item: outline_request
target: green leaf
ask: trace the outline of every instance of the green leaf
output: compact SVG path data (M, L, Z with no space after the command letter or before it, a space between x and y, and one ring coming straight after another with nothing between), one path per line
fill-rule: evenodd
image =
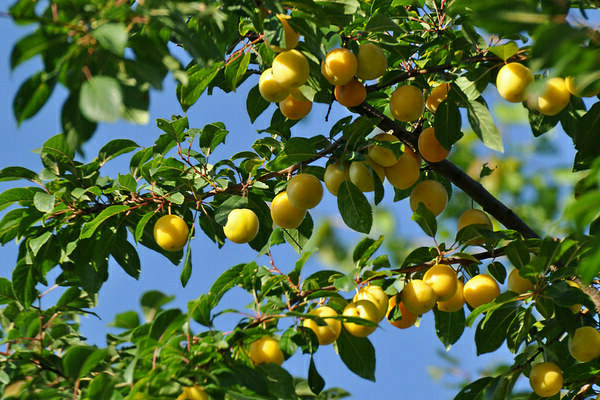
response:
M477 380L464 387L454 398L454 400L473 400L480 399L481 394L485 392L485 388L495 379L491 377L485 377Z
M100 349L90 346L73 346L66 351L62 361L62 365L65 375L73 379L78 379L86 376L92 371L105 359L108 354L108 349Z
M349 292L353 290L357 287L356 283L355 283L353 274L351 275L345 275L335 279L333 282L334 287L339 290L345 292Z
M186 286L191 276L192 270L192 252L189 240L188 242L187 249L182 270L180 277L180 280L183 288Z
M436 306L434 310L436 334L442 343L446 348L447 352L450 348L450 346L457 342L461 337L465 327L465 318L464 309L454 312L449 312L439 311Z
M502 344L506 338L509 327L516 315L518 310L513 303L508 303L494 310L490 310L485 318L481 320L476 329L475 336L475 342L477 350L477 355L492 352L498 349Z
M340 357L344 363L352 372L365 379L375 381L375 351L370 341L366 338L361 338L353 336L343 328L336 342Z
M316 151L310 139L299 137L294 137L285 142L284 148L275 159L266 164L266 168L270 171L279 171L300 162L306 161L316 156Z
M90 400L111 400L113 397L113 393L115 389L115 384L119 383L116 379L106 373L103 373L96 376L90 384L87 391L87 398Z
M140 148L138 144L131 140L127 139L114 139L105 144L98 152L98 157L101 164L104 164L110 160L115 158L120 155L125 154Z
M97 39L101 46L107 50L118 56L123 56L128 39L127 27L121 23L106 23L94 29L90 33L91 36Z
M18 299L17 298L14 293L12 284L7 278L0 277L0 304L8 304Z
M20 261L12 273L12 284L14 293L19 301L24 307L28 308L33 302L37 298L38 292L36 288L38 281L37 277L38 273L34 268L34 266L23 263L25 262Z
M144 233L145 229L145 227L150 219L156 215L157 214L153 211L149 211L139 220L135 228L134 237L134 238L137 244L142 237Z
M251 56L251 52L249 51L243 54L242 56L227 64L224 71L225 80L231 90L235 91L239 82L246 73L250 62Z
M85 224L82 228L80 235L80 239L91 238L96 230L103 222L112 217L123 212L128 211L130 207L126 205L113 205L108 207L101 212L91 221Z
M411 219L417 223L423 229L424 233L431 237L435 237L437 230L437 222L434 214L433 214L422 202L418 204L417 208L411 217Z
M47 101L52 93L56 83L55 79L51 78L44 72L39 72L28 79L22 84L14 98L13 103L13 111L18 124L25 120L30 118L36 114L43 106Z
M214 282L209 290L208 294L215 296L217 303L225 293L235 286L241 279L241 272L243 271L246 264L239 264L234 266L227 270L218 277Z
M535 316L533 316L531 307L527 308L519 308L517 314L511 323L508 329L507 342L507 347L511 352L516 353L521 345L525 342L533 325L537 322Z
M376 240L367 237L360 241L354 249L352 257L354 263L358 262L358 266L364 266L369 259L379 248L382 244L384 239L383 235Z
M248 114L251 123L254 123L257 118L269 107L270 103L261 96L259 89L257 84L249 92L246 101L246 107Z
M54 210L55 200L55 196L51 194L44 192L38 192L34 194L33 202L35 207L41 212L45 213L49 213Z
M343 219L347 226L359 232L368 234L370 232L373 221L372 209L368 201L365 196L355 185L348 181L343 181L338 190L337 203L338 201L338 208Z
M18 166L10 166L12 167L7 167L0 170L0 182L16 180L25 179L34 182L39 183L43 183L39 177L36 173L26 168Z
M560 116L548 116L540 113L534 109L530 109L528 113L528 118L532 132L536 138L549 131L557 125L560 119Z
M81 111L86 118L91 121L104 122L114 122L118 120L124 110L122 89L120 83L114 78L107 76L94 76L91 80L85 81L82 85L79 98L79 106Z
M494 54L503 60L507 60L514 55L520 50L518 46L515 42L511 41L510 42L503 44L495 46L490 47L489 50Z
M110 324L108 326L124 329L128 330L133 329L140 325L140 322L138 313L134 311L128 311L116 315L114 321Z
M179 309L168 309L157 314L150 327L149 337L162 342L167 342L175 332L181 330L182 326L186 321L186 315L182 313Z
M522 268L530 262L530 257L529 250L523 240L514 240L507 246L505 251L509 261L513 264L515 268L520 269Z
M115 241L111 246L111 254L113 257L126 273L136 279L138 279L141 271L141 263L136 249L129 241L125 240L126 241Z
M223 65L222 61L211 65L202 67L197 64L193 64L187 68L188 80L186 85L177 84L177 97L183 110L186 111L194 104L217 75Z
M6 190L0 194L0 209L3 209L15 203L19 202L22 204L33 202L36 194L40 193L44 193L42 189L27 187L29 188L23 188L17 187Z
M499 262L495 261L495 262L490 263L487 268L489 273L501 284L504 284L504 282L507 276L507 273L505 268L503 264Z
M467 114L469 122L473 130L486 146L493 150L503 152L504 150L502 142L502 138L500 132L496 126L488 109L481 98L478 100L469 101L467 107Z
M153 321L158 312L162 310L162 306L171 302L174 298L174 296L168 296L157 290L153 290L144 293L140 301L141 307L147 322Z
M325 382L321 376L318 372L316 368L312 354L311 353L308 375L308 383L310 388L313 393L318 395L323 389L325 385Z
M597 133L600 129L600 103L596 102L583 116L579 121L577 132L574 139L574 142L577 153L575 159L576 160L575 169L580 170L589 168L594 160L600 155L600 143L597 139Z
M46 36L40 29L30 34L25 36L18 40L16 44L13 46L10 57L10 66L12 70L25 61L35 56L44 52L57 39L52 39Z
M71 94L63 104L61 111L61 124L66 141L69 147L76 149L80 149L81 145L92 137L97 128L97 123L89 120L84 116L79 108L79 98L77 92L72 92Z
M304 247L308 242L312 234L314 225L312 218L309 213L307 213L301 224L295 229L282 229L284 239L292 246L297 253L302 253Z
M225 125L221 122L216 123L208 124L202 128L199 140L200 148L203 153L207 156L214 151L215 148L220 144L225 142L225 139L229 132L229 131L225 129Z
M461 128L462 121L459 109L455 102L447 99L440 104L435 112L434 127L435 136L440 143L445 149L450 150L451 148L463 135Z

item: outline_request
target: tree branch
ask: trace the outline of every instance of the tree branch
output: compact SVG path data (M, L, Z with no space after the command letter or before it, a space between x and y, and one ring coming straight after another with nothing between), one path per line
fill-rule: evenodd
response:
M482 185L471 178L463 171L454 164L447 160L437 163L429 163L430 167L434 170L440 173L450 180L453 184L462 190L476 202L482 206L484 210L494 217L507 228L515 230L521 233L525 238L539 238L540 236L510 209L485 189ZM385 131L393 131L396 137L413 148L418 151L418 137L414 132L409 132L395 122L366 103L354 108L361 114L368 117L374 117L380 119L378 127Z

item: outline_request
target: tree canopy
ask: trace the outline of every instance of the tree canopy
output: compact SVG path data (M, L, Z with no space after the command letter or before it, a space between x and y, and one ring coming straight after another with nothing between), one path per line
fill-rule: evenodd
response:
M434 313L436 333L444 347L455 345L467 328L473 330L478 356L505 347L514 355L513 365L464 385L454 399L596 398L600 376L600 334L598 330L600 259L600 146L596 136L600 125L598 3L593 1L421 0L238 0L196 1L58 0L46 2L16 0L4 16L32 29L15 43L9 58L12 70L36 57L43 67L25 80L14 96L13 111L18 124L36 116L58 86L68 91L59 117L63 132L51 132L38 153L44 169L36 172L20 165L0 169L0 181L17 183L0 194L0 244L19 243L11 279L0 278L0 339L6 350L0 352L0 388L6 398L37 399L337 399L350 395L342 388L328 388L313 357L320 347L332 345L351 373L373 381L377 361L369 334L384 324L408 330L423 313ZM79 316L94 314L98 293L109 277L109 260L137 279L144 270L137 250L145 246L181 268L180 283L185 288L193 272L192 251L198 236L205 236L220 249L228 240L268 258L267 266L254 260L231 266L184 309L166 307L172 297L154 290L141 297L143 321L135 310L123 310L112 323L120 333L107 335L106 346L90 345L79 332ZM246 111L251 122L270 117L249 148L220 158L234 139L225 120L192 127L185 113L196 111L197 101L218 92L237 97L242 87L247 88ZM94 157L82 152L100 124L121 120L148 125L152 93L162 89L166 79L174 79L181 113L156 119L157 135L152 145L144 148L126 135L106 142ZM428 240L417 243L393 232L376 236L377 210L384 198L410 204L412 219ZM492 102L508 105L507 120L523 115L537 145L532 151L507 145L489 109ZM569 140L577 151L562 180L550 168L533 170L537 154L544 152L551 129ZM330 226L312 220L311 211L324 196L336 196L337 213L347 227L363 236L353 249L337 242ZM306 132L300 120L318 106L330 112L333 106L346 106L347 114L331 124L329 132ZM333 253L333 262L351 266L305 273L306 259L320 252ZM285 360L299 351L310 361L305 375L294 377L285 369ZM219 303L233 289L245 291L253 302L224 310ZM287 245L299 254L293 266L282 268L270 250ZM232 312L241 317L226 330L217 329L215 321ZM496 159L474 163L480 144L497 154ZM111 176L104 173L117 157L129 167ZM513 389L520 376L528 377L533 393ZM56 304L42 302L48 291L64 289Z

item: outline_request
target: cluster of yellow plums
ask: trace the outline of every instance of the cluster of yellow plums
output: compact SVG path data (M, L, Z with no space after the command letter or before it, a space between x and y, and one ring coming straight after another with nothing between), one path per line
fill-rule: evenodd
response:
M529 107L538 111L542 114L550 116L558 115L569 104L571 95L579 97L590 97L598 95L598 91L582 91L581 84L575 78L570 76L566 78L554 77L547 79L539 96L531 96L527 91L528 86L534 82L534 75L527 67L522 64L516 62L512 62L505 65L499 70L496 81L496 86L501 97L510 102L519 103L525 101Z
M301 88L309 78L310 70L308 61L302 53L295 49L299 40L299 35L288 23L289 15L276 15L284 30L285 48L268 44L275 51L280 53L274 58L271 68L266 69L260 76L258 88L263 98L269 102L278 103L280 110L285 117L295 120L302 118L308 114L312 108L312 102L303 95ZM384 75L388 65L386 56L379 46L370 42L363 42L358 47L357 54L346 48L337 48L328 52L321 64L321 73L326 80L334 86L334 97L342 106L351 107L360 105L366 98L367 92L363 82L377 79ZM447 96L449 84L442 84L433 89L426 102L422 90L412 85L400 85L392 94L390 100L390 111L397 120L405 122L416 121L422 116L426 105L431 112L435 112L436 108Z

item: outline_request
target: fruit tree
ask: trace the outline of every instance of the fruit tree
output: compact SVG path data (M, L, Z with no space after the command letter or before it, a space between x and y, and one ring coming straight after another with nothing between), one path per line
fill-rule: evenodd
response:
M398 335L399 348L412 346L403 336L430 318L441 344L447 348L469 337L478 355L504 351L512 355L509 364L462 383L454 399L596 398L600 391L600 139L600 61L599 3L591 0L213 0L195 1L173 0L15 0L1 15L3 22L27 27L13 44L8 61L15 71L35 64L13 95L13 113L18 125L35 119L55 91L62 94L56 132L50 125L38 153L42 168L14 164L0 169L0 182L9 182L0 194L0 244L18 249L0 281L0 391L6 399L336 399L349 396L343 388L328 386L325 360L317 358L330 347L349 371L367 380L375 380L377 336L383 329ZM144 279L148 257L178 267L179 289L188 291L192 277L222 268L204 293L196 292L185 307L167 307L172 297L155 290L141 298L144 321L135 310L118 312L103 343L89 341L82 332L103 298L101 290L123 272L133 279ZM173 82L177 114L156 116L155 126L149 124L151 99ZM212 118L201 106L219 95L228 99L224 119L194 125L196 118ZM102 126L124 122L146 126L144 139L120 130L116 138L106 138ZM410 215L409 229L386 229L380 215L401 209ZM552 149L574 147L567 170L544 158ZM208 254L221 250L222 258L251 254L236 265L207 265ZM527 139L508 140L506 130L516 120L524 120ZM353 249L335 235L340 224L360 237ZM331 268L311 268L309 258L329 256ZM229 127L244 117L253 128L233 133ZM289 373L291 357L302 358L307 368ZM236 101L246 105L243 117L233 105ZM326 220L339 215L337 228Z

